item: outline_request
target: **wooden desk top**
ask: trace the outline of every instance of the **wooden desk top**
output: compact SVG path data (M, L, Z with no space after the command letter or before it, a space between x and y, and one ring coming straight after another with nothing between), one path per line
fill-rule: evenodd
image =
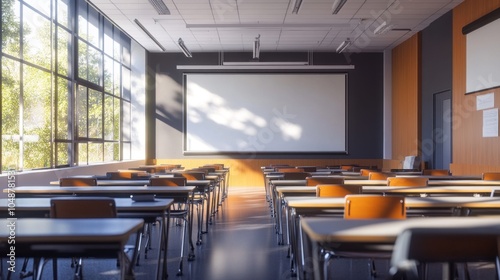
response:
M314 242L323 243L347 242L376 243L394 243L397 235L407 228L418 227L447 228L447 227L460 228L471 230L477 230L481 232L491 231L500 234L500 216L491 216L487 217L436 217L412 218L400 220L392 219L369 219L371 220L362 219L323 218L308 217L301 219L301 225L304 231Z
M466 208L500 208L500 197L448 197L441 196L437 197L405 197L405 206L408 208L455 208L459 207ZM345 198L342 197L338 198L328 198L301 196L297 196L293 197L286 197L285 201L289 208L343 208L345 204Z
M159 212L167 210L173 203L174 199L155 199L155 201L145 202L135 202L129 198L114 198L116 204L116 208L118 212L125 211L129 212L130 211L136 212L137 211L155 211ZM15 211L49 211L51 206L50 204L51 198L47 197L41 198L16 198L15 203ZM2 198L0 201L0 211L4 211L7 212L9 202L7 198Z
M91 219L62 219L40 218L20 218L15 220L15 236L16 244L21 243L53 244L55 243L62 244L70 242L73 243L114 243L118 242L124 244L128 241L129 235L142 229L143 223L142 219L107 218ZM0 227L0 242L5 242L10 234L8 225L13 220L5 219L1 219L3 226Z
M100 186L78 187L42 186L19 186L14 189L17 194L38 194L42 195L57 194L62 194L66 195L71 194L99 194L103 195L122 194L173 194L178 193L178 194L191 192L196 188L193 186L169 187L154 186L156 187L142 186L116 186L110 187ZM3 190L7 193L7 188Z

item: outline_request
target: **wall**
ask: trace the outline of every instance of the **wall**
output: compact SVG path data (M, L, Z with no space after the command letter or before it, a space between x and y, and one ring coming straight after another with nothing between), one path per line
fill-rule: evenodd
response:
M453 112L452 116L453 120L453 163L451 167L453 174L480 174L486 171L500 171L500 137L482 138L482 112L475 110L475 99L477 95L489 92L495 92L495 107L500 107L500 89L491 90L474 94L465 95L466 49L466 38L461 31L463 26L500 7L500 0L466 0L453 10L453 83L452 100Z
M182 54L160 53L149 53L148 58L148 80L154 81L153 86L147 89L148 98L155 99L155 108L147 108L147 127L148 135L154 135L157 144L147 147L148 163L156 163L164 162L179 163L194 167L204 164L224 161L238 167L232 170L232 177L248 176L239 181L233 180L234 184L243 186L261 184L261 174L256 175L254 170L260 170L260 166L278 162L291 161L298 164L306 160L309 165L335 164L334 162L350 163L365 162L369 165L377 165L381 167L381 161L383 150L383 53L357 53L346 56L333 53L313 53L314 64L351 64L355 65L355 70L348 70L348 155L267 155L259 156L250 159L244 156L237 157L219 156L186 156L182 155L183 123L183 108L182 71L176 69L176 65L218 65L221 58L219 53L194 53L192 58L186 58ZM306 61L310 58L307 53L261 53L260 61ZM247 61L251 60L251 54L245 53L225 53L223 61Z
M421 130L422 128L421 152L422 160L429 163L428 167L432 169L433 153L436 139L433 139L434 119L434 94L451 90L452 84L452 56L451 52L452 46L452 12L449 12L444 15L432 23L425 29L421 33L421 106Z
M419 142L421 138L420 131L420 47L420 32L393 49L392 54L392 161L387 163L386 167L396 167L407 155L420 155L419 146Z
M109 171L116 171L120 169L127 169L131 167L137 167L146 163L144 160L137 160L133 161L128 161L111 163L95 164L87 166L80 166L64 168L27 171L15 173L15 186L45 186L49 185L51 181L56 181L61 178L82 175L104 175ZM0 185L2 188L6 188L10 182L9 174L6 172L0 176ZM6 197L6 193L0 192L0 198Z

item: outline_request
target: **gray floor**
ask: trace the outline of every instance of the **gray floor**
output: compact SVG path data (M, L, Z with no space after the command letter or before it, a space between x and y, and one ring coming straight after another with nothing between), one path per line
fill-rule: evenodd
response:
M167 266L169 279L237 280L273 280L296 279L290 275L290 260L287 256L287 247L277 245L276 237L273 223L265 197L264 189L260 187L250 188L235 188L230 188L229 197L225 200L207 234L203 235L203 244L196 246L196 257L194 261L184 261L183 276L176 276L179 260L178 256L180 243L180 226L171 226ZM332 264L331 279L368 279L368 260L335 260ZM119 279L115 260L84 259L84 279ZM153 250L149 252L148 260L141 256L140 263L135 269L136 279L154 279L156 268L155 257L157 253L157 246L153 245ZM471 271L472 279L495 279L493 265L489 264L476 264ZM72 272L69 260L59 260L58 279L72 279ZM388 262L384 260L377 260L376 265L378 273L378 279L387 279ZM429 279L440 279L440 265L433 265L430 270ZM51 263L47 262L42 279L52 279ZM16 273L12 279L19 279L20 261Z

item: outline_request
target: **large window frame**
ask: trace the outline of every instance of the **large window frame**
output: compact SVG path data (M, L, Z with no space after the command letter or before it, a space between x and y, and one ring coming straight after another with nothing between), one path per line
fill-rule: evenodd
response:
M13 169L20 170L55 168L124 160L130 159L131 149L130 136L123 135L123 131L130 131L130 111L131 106L130 89L130 78L122 77L122 73L131 76L131 39L84 0L3 0L0 9L2 13L1 70L2 90L6 97L0 98L0 111L3 125L12 125L14 128L0 130L0 172ZM27 79L33 71L44 74L48 82L39 85L46 93L40 103L32 102L28 105L26 100L33 100L34 85ZM85 90L85 111L78 111L80 90ZM32 40L47 42L42 47L31 48L27 35ZM43 33L34 28L38 22L44 22ZM30 161L33 154L37 154L42 161ZM13 104L19 105L17 109L9 111L6 107ZM112 63L112 67L106 68L105 62ZM24 148L29 146L33 147L29 152ZM24 135L27 131L34 135ZM44 144L43 149L37 147ZM123 120L125 115L129 120Z

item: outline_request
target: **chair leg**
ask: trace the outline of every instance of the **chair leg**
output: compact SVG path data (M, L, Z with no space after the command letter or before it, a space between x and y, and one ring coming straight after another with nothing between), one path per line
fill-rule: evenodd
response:
M183 275L183 262L185 246L186 242L185 243L186 232L186 228L188 223L187 220L184 220L184 225L182 229L182 239L181 246L180 259L179 266L177 274L177 276L179 276Z

